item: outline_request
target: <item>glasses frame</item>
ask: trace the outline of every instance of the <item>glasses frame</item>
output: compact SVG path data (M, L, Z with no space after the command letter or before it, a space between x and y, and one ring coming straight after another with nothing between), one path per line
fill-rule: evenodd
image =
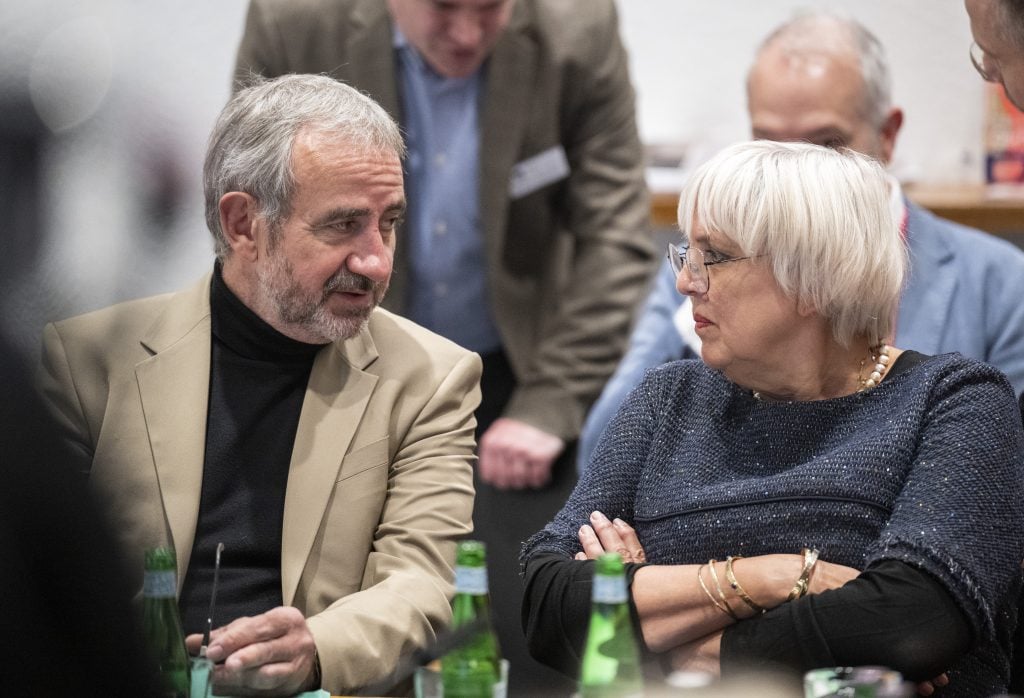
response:
M976 41L972 41L969 48L969 54L971 62L973 66L984 81L988 82L997 83L1001 81L998 63L979 46ZM991 72L985 68L986 59L996 67L996 73Z
M710 286L710 278L708 267L725 263L753 259L764 255L728 257L710 262L706 260L703 251L698 248L690 247L679 247L672 243L667 244L667 257L671 267L677 278L685 269L688 273L694 291L700 294L708 293Z

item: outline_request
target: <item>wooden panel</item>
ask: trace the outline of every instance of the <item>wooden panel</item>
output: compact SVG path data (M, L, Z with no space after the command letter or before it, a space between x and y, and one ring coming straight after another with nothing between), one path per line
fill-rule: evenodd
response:
M1024 234L1024 190L1017 192L990 189L982 185L907 185L904 191L912 201L944 218L999 235L1008 236ZM670 192L651 192L651 213L652 223L655 228L675 228L678 194Z

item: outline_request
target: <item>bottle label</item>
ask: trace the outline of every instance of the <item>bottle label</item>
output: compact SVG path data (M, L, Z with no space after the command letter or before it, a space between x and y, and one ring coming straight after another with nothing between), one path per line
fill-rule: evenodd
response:
M488 580L486 567L474 567L456 566L455 583L456 593L463 593L473 595L486 595L488 592Z
M608 576L595 574L593 580L593 588L592 601L596 603L602 603L613 604L624 603L628 600L625 576Z
M149 598L173 598L176 594L176 572L173 570L164 570L160 571L146 571L144 574L144 579L143 596Z

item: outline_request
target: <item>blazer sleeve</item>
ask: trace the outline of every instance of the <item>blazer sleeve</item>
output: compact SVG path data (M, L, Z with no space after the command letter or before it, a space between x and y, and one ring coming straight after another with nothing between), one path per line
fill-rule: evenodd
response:
M450 622L450 606L456 541L470 533L473 501L472 466L474 459L474 411L479 401L480 360L475 354L465 354L420 406L390 463L386 498L363 576L361 590L332 602L325 610L307 619L321 659L323 686L334 694L353 692L370 684L381 685L404 678L392 673L418 650L434 641L438 632Z
M94 443L90 426L72 371L64 342L57 325L52 323L45 325L43 332L42 363L37 378L39 389L53 420L55 432L75 455L77 462L87 467L91 463Z
M571 269L540 334L531 379L521 383L504 413L569 440L579 435L587 408L594 401L621 358L633 317L655 268L655 247L649 228L649 200L644 176L643 155L637 128L634 93L629 76L627 55L619 34L617 17L613 3L587 3L587 16L599 15L591 31L578 34L564 70L560 131L570 170L559 204L560 215L572 238L573 250Z

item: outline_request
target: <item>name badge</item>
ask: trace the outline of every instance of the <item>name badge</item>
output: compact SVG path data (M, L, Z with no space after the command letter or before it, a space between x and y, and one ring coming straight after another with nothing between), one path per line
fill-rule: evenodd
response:
M514 200L527 195L568 176L570 172L569 164L563 147L558 145L541 152L520 162L513 167L510 179L509 188L510 197Z

